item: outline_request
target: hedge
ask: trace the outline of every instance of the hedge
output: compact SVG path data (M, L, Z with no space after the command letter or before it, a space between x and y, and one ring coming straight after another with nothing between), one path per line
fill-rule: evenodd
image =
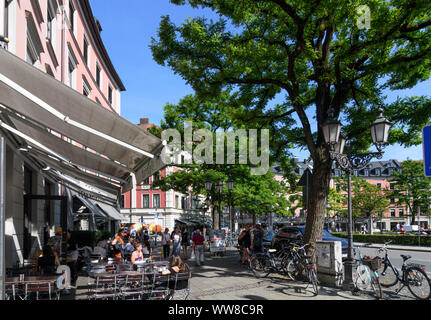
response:
M106 240L113 236L113 233L103 230L99 230L97 231L73 231L71 232L71 236L75 239L78 244L78 247L82 247L87 246L94 248L97 244L98 242L102 240Z
M413 235L391 234L375 234L371 235L365 234L353 234L353 241L363 243L376 243L383 244L387 242L392 241L391 245L392 244L399 245L409 245L418 246L419 242L418 235ZM431 246L431 236L421 235L420 240L420 246ZM334 232L333 235L339 237L344 238L348 238L347 233L340 233Z

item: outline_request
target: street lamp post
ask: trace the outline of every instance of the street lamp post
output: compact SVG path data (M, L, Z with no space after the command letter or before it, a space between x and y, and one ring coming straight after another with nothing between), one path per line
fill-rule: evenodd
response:
M354 288L353 279L353 272L355 264L353 257L353 225L352 206L351 183L351 177L353 170L359 170L367 166L373 158L381 159L383 155L383 146L387 143L391 122L383 117L383 110L379 108L379 115L370 128L373 142L379 152L373 153L369 153L357 155L352 155L351 150L351 142L347 146L347 154L343 153L345 144L347 139L340 134L341 130L341 122L335 119L333 109L329 111L329 120L321 126L324 134L325 142L330 146L330 155L332 160L336 160L341 169L347 174L348 210L348 257L344 264L345 276L343 283L343 290L351 290Z

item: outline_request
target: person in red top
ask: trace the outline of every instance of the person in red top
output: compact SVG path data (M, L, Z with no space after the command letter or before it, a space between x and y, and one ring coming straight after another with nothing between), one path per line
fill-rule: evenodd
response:
M195 252L195 257L197 266L201 266L201 263L204 264L204 255L203 251L204 243L204 237L201 233L199 229L197 229L194 233L194 235L192 239L193 243L192 248Z

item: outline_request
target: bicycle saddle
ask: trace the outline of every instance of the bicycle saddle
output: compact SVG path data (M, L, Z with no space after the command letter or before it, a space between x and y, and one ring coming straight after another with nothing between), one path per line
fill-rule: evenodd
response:
M401 255L401 256L405 262L406 261L408 260L413 256L408 255Z

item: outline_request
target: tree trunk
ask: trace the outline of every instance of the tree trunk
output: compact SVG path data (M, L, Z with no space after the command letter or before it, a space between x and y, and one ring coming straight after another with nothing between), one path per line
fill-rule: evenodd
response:
M306 230L304 238L305 243L310 243L311 245L308 250L309 254L314 254L315 246L316 241L320 241L322 239L322 235L324 224L326 206L332 170L332 161L330 158L329 153L324 146L319 146L316 151L316 158L313 158L313 167L312 182L310 196L309 207L307 211L306 224Z
M219 209L217 205L213 206L213 229L215 230L219 230L220 228L219 213Z

